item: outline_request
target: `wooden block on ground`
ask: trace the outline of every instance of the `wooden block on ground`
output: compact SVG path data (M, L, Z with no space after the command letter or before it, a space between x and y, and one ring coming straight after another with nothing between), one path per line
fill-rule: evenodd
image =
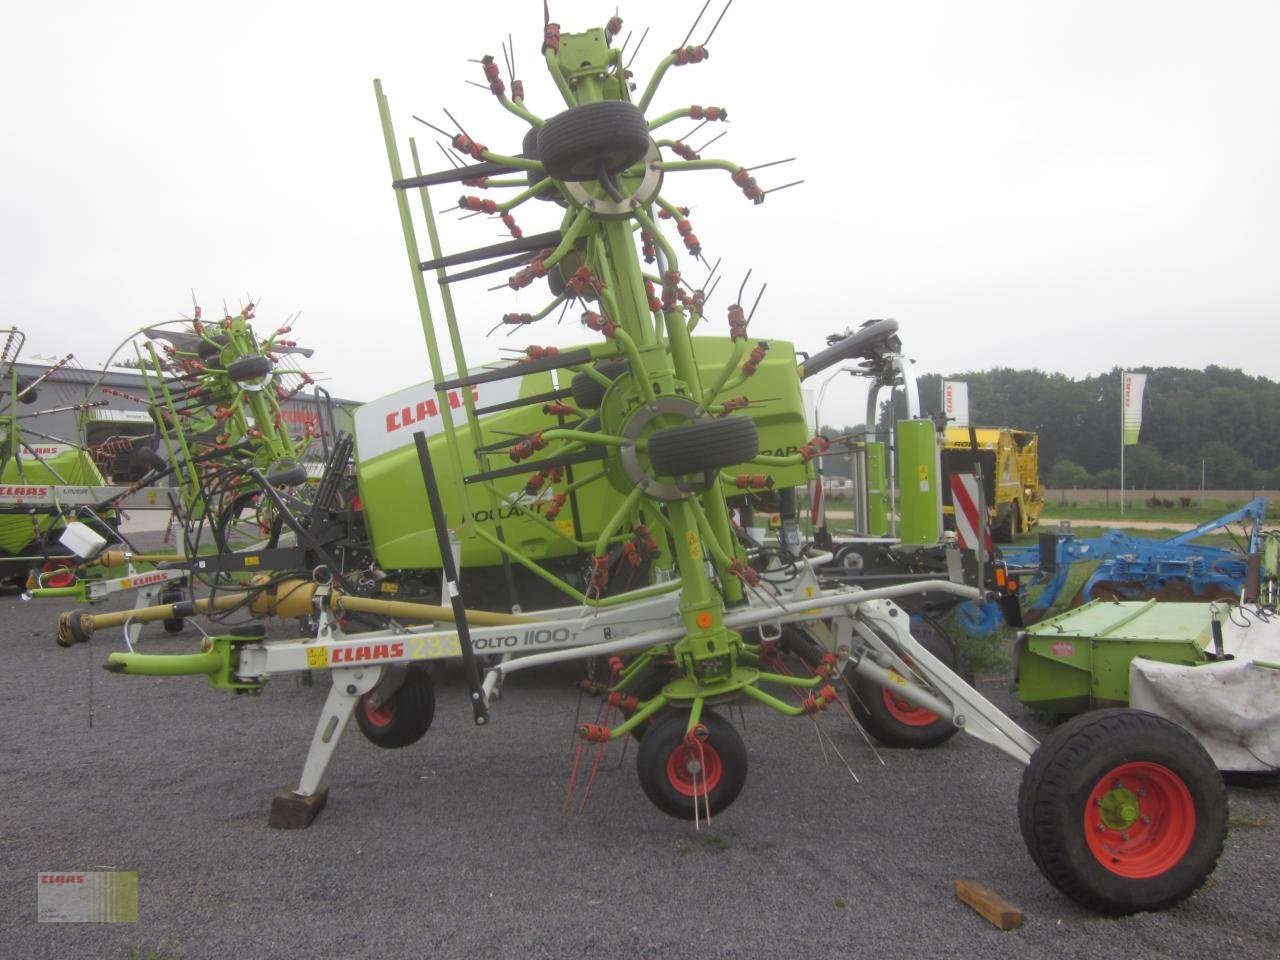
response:
M276 794L272 800L269 818L269 827L279 829L303 829L308 828L327 803L328 787L324 787L314 794L307 796L300 796L291 789L285 789Z
M1026 919L1022 911L1015 907L986 885L973 880L958 880L954 883L957 897L985 919L1002 931L1007 931L1021 927Z

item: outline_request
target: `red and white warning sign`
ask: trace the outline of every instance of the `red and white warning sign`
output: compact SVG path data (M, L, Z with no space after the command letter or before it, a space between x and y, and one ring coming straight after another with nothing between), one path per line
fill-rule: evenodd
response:
M825 496L822 478L818 477L810 481L811 504L810 509L810 521L815 528L825 526Z
M955 515L956 526L959 544L962 549L975 550L978 544L979 514L979 487L978 478L972 473L952 473L949 478ZM984 543L987 551L992 550L992 543L990 527L984 529Z

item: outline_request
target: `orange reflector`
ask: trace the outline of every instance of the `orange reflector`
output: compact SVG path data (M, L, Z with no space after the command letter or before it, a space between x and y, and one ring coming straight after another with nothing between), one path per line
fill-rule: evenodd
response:
M1009 579L1007 585L1008 591L1012 593L1017 592L1018 588L1018 583L1016 579Z
M1001 567L996 567L995 576L997 586L1004 587L1006 580L1005 570Z
M703 611L705 612L697 614L696 621L697 626L704 629L711 627L713 620L712 613Z

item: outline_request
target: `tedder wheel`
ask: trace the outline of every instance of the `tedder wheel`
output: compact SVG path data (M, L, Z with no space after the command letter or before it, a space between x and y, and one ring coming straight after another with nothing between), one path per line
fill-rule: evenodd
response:
M265 474L265 478L270 485L277 488L299 486L307 482L308 477L305 467L297 461L290 458L285 458L273 463Z
M522 141L522 153L524 157L533 160L539 160L538 143L540 128L532 126L524 135ZM565 201L558 189L551 187L540 192L535 196L540 200L558 202L561 206L565 206ZM546 174L529 169L526 173L527 186L532 187L546 178ZM548 272L549 282L552 275L559 277L563 289L563 278L555 268ZM558 296L559 292L553 289L552 294Z
M425 735L432 723L435 706L434 684L429 674L422 669L408 669L400 687L376 708L371 706L370 697L373 691L360 698L355 711L357 724L367 739L376 746L388 749L405 747L415 743Z
M910 748L928 748L938 746L953 736L958 728L949 721L892 693L875 682L852 671L848 671L850 707L860 723L879 741L886 746ZM972 683L972 675L966 655L943 630L928 620L913 618L910 629L913 637L967 683Z
M607 388L586 373L577 373L572 378L570 384L574 405L583 410L599 408ZM604 360L595 364L595 369L611 381L615 380L630 367L626 358L617 357Z
M656 475L675 476L723 468L753 459L759 453L759 438L755 422L748 417L730 416L654 431L647 440L650 461Z
M249 355L233 360L226 368L227 375L236 382L245 382L259 379L271 373L273 364L270 358L262 355Z
M695 820L695 794L699 811L705 811L707 803L713 815L729 807L741 791L747 775L747 756L742 739L732 724L711 710L703 711L701 723L708 733L701 746L686 744L685 737L689 714L682 710L665 711L649 729L641 742L637 758L637 771L642 789L653 805L674 818Z
M1207 880L1221 853L1227 828L1227 798L1222 778L1202 744L1175 723L1143 710L1113 709L1082 714L1054 730L1037 749L1023 775L1019 797L1020 826L1027 848L1040 870L1058 890L1087 907L1110 915L1161 909L1186 899Z
M651 141L647 121L639 108L629 102L604 100L589 102L569 109L547 120L538 134L538 154L545 170L553 178L564 181L589 181L599 179L602 164L606 173L615 174L633 165L645 157Z
M158 598L158 603L162 605L169 605L181 602L185 599L185 590L180 586L172 586L164 590ZM171 617L163 619L163 629L170 634L178 634L184 631L186 621L181 617Z

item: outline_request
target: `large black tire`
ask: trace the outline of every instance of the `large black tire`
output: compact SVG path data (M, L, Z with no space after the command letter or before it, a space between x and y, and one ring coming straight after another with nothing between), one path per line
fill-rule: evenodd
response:
M1109 914L1126 914L1165 908L1188 898L1211 874L1222 851L1227 828L1228 804L1222 778L1207 752L1193 736L1169 720L1143 711L1115 708L1083 714L1054 730L1039 747L1023 775L1019 796L1019 824L1030 856L1048 880L1061 892L1090 909Z
M546 121L538 134L538 156L549 176L562 181L588 181L598 179L601 162L607 174L615 174L635 164L646 155L650 142L650 132L642 111L633 104L622 101L595 101L571 108Z
M575 407L585 410L594 410L600 407L607 388L586 373L577 373L571 378L570 387ZM629 368L628 360L618 357L600 361L595 364L595 369L610 380L614 380Z
M759 453L759 438L755 422L748 417L730 416L654 431L648 439L648 452L654 473L661 476L676 476L723 468L753 459Z
M683 743L689 715L686 711L669 711L657 719L641 742L637 758L637 770L641 786L649 800L662 811L676 819L695 820L695 771L697 778L696 799L699 811L705 812L704 793L713 816L727 809L737 797L745 783L747 771L747 755L742 739L732 724L712 711L705 710L701 721L709 733L700 751ZM699 769L705 758L705 789L704 773Z
M227 375L236 382L246 382L260 379L270 374L273 368L273 364L270 358L262 355L251 355L238 358L230 363L226 369Z
M1016 502L1011 504L1009 509L1005 516L992 527L992 538L994 543L1013 543L1020 530L1020 511Z
M263 476L270 485L277 488L299 486L306 483L308 475L304 466L295 460L291 459L282 459L272 464Z
M370 704L370 694L363 695L357 705L355 713L357 724L366 738L376 746L386 749L402 748L414 744L424 736L430 727L434 716L435 703L434 682L425 670L411 668L407 672L400 687L375 710Z
M877 741L891 747L924 749L939 746L957 733L958 729L954 724L932 712L896 696L870 679L848 670L849 696L850 706L856 718ZM918 619L911 622L911 636L967 683L972 683L973 677L966 655L944 631L928 620Z
M522 155L528 159L539 160L538 143L540 128L532 127L525 134L522 141ZM549 187L536 194L538 200L558 202L563 207L566 203L559 190L554 187ZM533 187L546 178L547 174L531 170L526 172L526 181L529 187ZM553 268L548 274L549 283L553 276L558 276L558 270ZM553 290L553 295L559 295L557 291Z

